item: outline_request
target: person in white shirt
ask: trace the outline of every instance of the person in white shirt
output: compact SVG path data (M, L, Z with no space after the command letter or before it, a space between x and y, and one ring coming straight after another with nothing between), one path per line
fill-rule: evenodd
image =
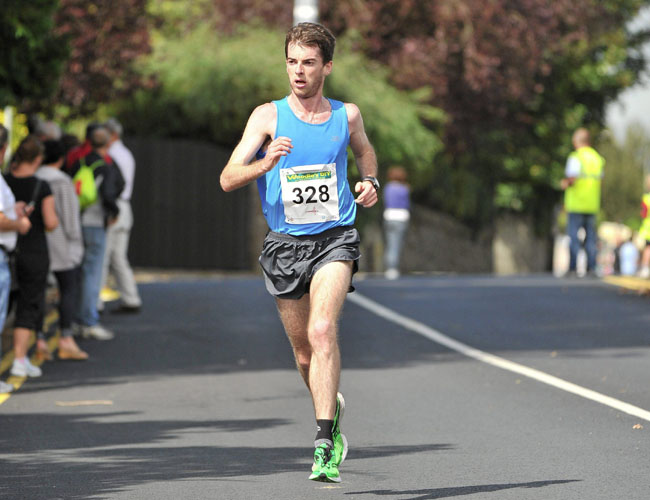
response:
M125 181L125 186L118 200L120 214L117 222L108 229L102 282L105 287L108 276L112 271L121 299L121 306L114 312L138 312L142 304L133 272L128 259L128 250L130 235L133 224L133 215L130 201L132 196L135 173L135 161L131 152L124 144L121 139L124 127L114 118L110 118L104 125L112 134L109 154L119 168Z
M11 274L9 264L9 257L16 247L18 233L25 234L31 229L31 223L28 215L32 209L27 209L24 202L16 202L14 195L1 174L0 176L0 332L3 328L6 318L11 286ZM8 142L8 130L0 123L0 168L3 164ZM0 393L8 393L13 391L14 387L10 384L0 381Z

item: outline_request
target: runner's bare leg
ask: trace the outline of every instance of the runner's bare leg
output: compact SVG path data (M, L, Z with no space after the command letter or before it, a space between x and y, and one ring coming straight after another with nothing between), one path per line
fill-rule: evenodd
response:
M312 351L311 361L309 369L309 384L317 420L322 419L333 420L336 409L336 397L339 385L340 371L340 354L337 337L339 316L348 291L351 280L353 263L349 261L341 261L326 264L316 272L312 279L310 290L310 311L308 329L308 338Z
M309 374L312 352L307 335L309 318L310 298L308 293L298 300L282 299L276 299L278 311L286 333L293 349L297 368L309 389Z

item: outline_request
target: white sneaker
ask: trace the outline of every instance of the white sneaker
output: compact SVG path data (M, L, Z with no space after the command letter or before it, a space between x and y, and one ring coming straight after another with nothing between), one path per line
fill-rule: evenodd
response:
M638 275L640 278L644 278L645 279L650 278L650 268L646 267L645 267L641 269Z
M14 386L8 383L1 381L0 382L0 394L3 394L10 393L14 390Z
M105 328L99 324L91 326L84 326L82 329L82 337L87 339L90 338L97 340L110 340L114 338L114 333Z
M10 373L15 376L20 377L39 377L43 374L40 368L31 364L26 357L21 359L14 359Z

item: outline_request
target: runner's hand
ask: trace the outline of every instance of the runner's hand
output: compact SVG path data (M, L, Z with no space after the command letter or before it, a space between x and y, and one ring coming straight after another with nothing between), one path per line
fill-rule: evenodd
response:
M263 172L268 172L274 168L282 157L288 155L293 147L291 143L291 139L287 137L278 137L270 143L266 151L266 154L261 164Z
M355 188L355 192L360 193L360 194L355 200L356 203L361 205L366 208L372 207L378 200L377 192L373 186L372 182L368 181L361 181L356 183Z

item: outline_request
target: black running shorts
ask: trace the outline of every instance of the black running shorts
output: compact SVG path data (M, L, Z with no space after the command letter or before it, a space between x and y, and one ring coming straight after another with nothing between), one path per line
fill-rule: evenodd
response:
M343 226L330 229L317 235L293 236L269 231L264 241L259 261L264 273L266 287L269 293L276 297L286 299L299 299L308 292L313 275L325 264L336 261L353 261L353 274L357 272L360 255L360 238L357 230L351 226ZM355 289L351 285L349 292Z

